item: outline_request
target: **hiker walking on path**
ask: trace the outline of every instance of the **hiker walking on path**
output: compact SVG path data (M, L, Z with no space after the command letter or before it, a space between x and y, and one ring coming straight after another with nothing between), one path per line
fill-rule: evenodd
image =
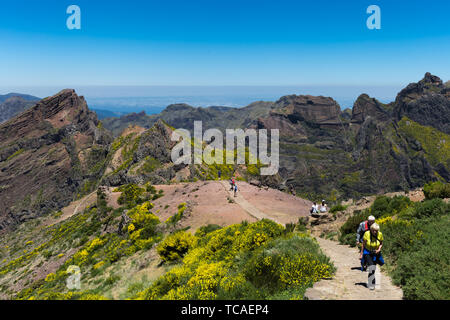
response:
M220 181L221 177L221 171L219 168L218 173L218 178Z
M376 264L379 264L380 266L384 265L384 260L381 254L381 250L383 245L383 236L381 232L378 224L374 223L370 226L370 230L365 232L363 238L362 246L360 255L360 259L366 263L368 267L368 288L374 291L375 287L375 276Z
M231 187L230 190L233 191L234 189L235 184L235 180L233 176L231 179L230 177L230 183Z
M236 184L234 184L234 197L236 197L236 194L238 189Z
M356 234L356 244L358 247L362 243L365 232L369 230L371 225L374 223L375 223L375 217L371 215L371 216L368 217L368 220L361 222L358 227Z

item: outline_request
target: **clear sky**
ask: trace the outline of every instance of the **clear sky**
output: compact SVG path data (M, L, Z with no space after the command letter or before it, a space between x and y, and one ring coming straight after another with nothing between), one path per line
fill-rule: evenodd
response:
M337 0L332 1L242 0L157 0L99 1L87 0L17 0L11 1L1 0L0 13L0 86L61 86L118 85L122 86L159 85L403 85L420 80L427 71L437 75L446 81L450 79L450 0L421 1ZM75 4L81 8L81 30L68 30L66 26L67 6ZM381 30L370 30L366 27L367 7L376 3L381 9Z

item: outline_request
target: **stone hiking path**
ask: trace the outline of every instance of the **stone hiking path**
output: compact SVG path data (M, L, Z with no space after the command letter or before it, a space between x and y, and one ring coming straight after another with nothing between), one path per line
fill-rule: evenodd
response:
M380 273L380 269L377 265L376 274L377 283L375 291L367 289L368 272L360 272L359 255L359 250L345 245L341 245L335 241L328 240L317 237L316 238L322 250L331 260L336 268L336 273L332 279L325 279L318 282L311 288L307 289L305 296L311 300L401 300L403 296L402 289L392 284L390 277L384 273ZM272 220L283 225L275 218L261 211L247 201L238 191L236 197L230 189L230 185L228 181L220 181L231 198L238 204L249 214L259 220L265 218Z

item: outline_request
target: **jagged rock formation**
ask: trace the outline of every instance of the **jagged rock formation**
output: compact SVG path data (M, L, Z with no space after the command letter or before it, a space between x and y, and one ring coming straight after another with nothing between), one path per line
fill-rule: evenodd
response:
M436 76L426 73L424 78L417 83L411 83L398 94L395 103L393 114L398 120L405 116L420 124L433 127L446 134L450 134L450 88L445 87L441 79Z
M110 162L102 180L102 184L113 186L117 186L129 183L135 183L142 184L148 181L152 183L167 183L176 177L178 171L187 166L184 165L176 166L171 162L171 150L176 143L171 140L172 128L160 120L152 128L145 130L144 128L135 126L127 128L115 141L112 146L111 157L112 161Z
M223 170L223 176L234 174L240 177L245 177L250 176L246 166L240 165L221 165L221 167L204 163L200 164L181 164L175 165L171 159L171 155L172 149L178 142L171 140L174 127L170 126L162 120L158 120L149 130L138 126L130 126L113 142L109 156L109 164L101 180L101 185L118 186L129 183L142 184L149 182L152 184L159 184L174 183L182 181L193 181L216 178L218 169ZM276 177L271 177L271 179L266 179L263 181L275 181Z
M351 122L360 124L364 122L367 117L372 117L378 120L385 121L389 119L389 114L384 105L374 98L370 98L367 94L361 94L357 99L354 104L352 111L351 118Z
M64 90L54 96L43 99L33 107L19 115L0 125L0 230L53 210L57 210L71 201L82 188L89 189L89 184L95 184L96 179L102 174L102 162L106 157L108 145L111 139L105 130L100 128L95 114L88 110L84 97L77 96L74 90Z

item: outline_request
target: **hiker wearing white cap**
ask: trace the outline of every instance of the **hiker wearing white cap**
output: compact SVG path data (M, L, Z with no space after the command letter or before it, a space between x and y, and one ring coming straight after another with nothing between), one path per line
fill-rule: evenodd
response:
M356 234L356 244L357 246L363 242L362 238L365 232L369 230L371 225L374 223L375 223L375 217L371 215L371 216L368 217L368 220L361 222L358 227Z

